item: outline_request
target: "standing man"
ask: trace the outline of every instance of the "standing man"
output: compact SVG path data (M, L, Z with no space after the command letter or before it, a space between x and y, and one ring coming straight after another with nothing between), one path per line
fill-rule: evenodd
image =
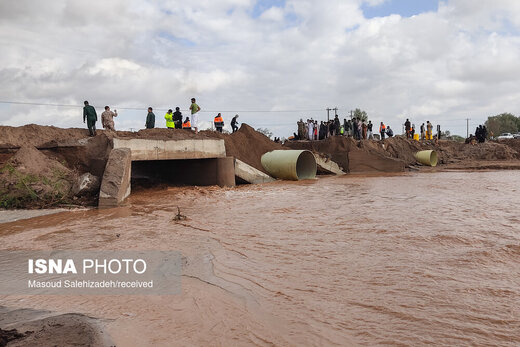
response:
M411 124L409 120L410 119L406 119L405 123L404 123L406 135L406 137L408 140L411 136L410 135L411 128Z
M149 107L145 125L147 129L153 129L155 126L155 115L154 115L152 107Z
M115 131L113 117L117 117L117 110L114 110L114 112L111 111L109 106L105 106L105 111L101 114L102 124L103 128L107 130Z
M373 125L370 120L369 123L367 125L367 133L368 139L372 140L373 138Z
M183 117L179 107L176 107L176 111L173 113L173 117L174 125L176 129L181 129L182 127L182 123Z
M233 133L238 130L238 128L237 123L238 123L237 119L239 116L237 113L232 119L230 124L231 124L232 129L232 133Z
M175 124L173 120L173 116L172 111L173 113L172 109L169 109L165 115L164 117L166 121L166 127L169 129L173 129L175 128Z
M192 125L195 130L195 133L198 133L198 114L197 114L201 109L196 103L196 99L194 98L191 99L191 104L189 108L189 109L191 112L191 119Z
M84 101L83 116L84 124L86 120L89 131L89 136L92 136L91 137L96 135L96 129L95 124L97 120L97 115L96 111L94 107L90 105L88 101Z
M304 123L302 119L301 118L298 122L297 120L298 131L298 135L299 139L302 139L303 137L303 133Z
M363 119L362 124L362 139L365 140L367 139L367 135L368 127L365 121Z
M307 123L308 129L308 140L313 140L313 136L314 132L313 133L314 123L312 119L311 119L309 120L308 121L308 125Z
M338 115L335 115L334 121L334 125L335 135L340 135L340 128L341 126L340 121Z
M379 131L381 136L381 140L384 140L385 139L386 127L383 122L380 123L380 127Z
M421 140L424 140L425 138L425 126L423 122L420 127L420 132Z
M353 136L355 140L359 140L359 134L358 121L356 117L352 119L353 135Z
M431 123L428 121L427 120L427 124L426 127L427 131L426 136L428 141L429 140L433 139L432 134L433 127Z
M221 115L221 113L217 113L219 114L214 118L214 124L217 132L221 132L222 134L224 123L224 121Z

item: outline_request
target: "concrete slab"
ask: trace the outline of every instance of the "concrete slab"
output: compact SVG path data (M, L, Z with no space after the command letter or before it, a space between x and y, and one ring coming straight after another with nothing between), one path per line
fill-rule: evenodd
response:
M340 168L340 167L337 163L333 161L329 158L325 156L318 153L313 153L315 157L317 166L319 171L324 171L328 173L339 175L347 174Z
M276 180L268 175L245 163L238 159L235 159L235 175L241 179L249 183L254 184L266 183L271 182Z
M224 140L220 139L197 139L175 140L130 139L123 139L113 138L113 149L124 148L129 148L131 151L131 161L142 160L160 160L183 159L221 158L226 157Z
M131 176L131 151L127 148L118 148L111 151L108 159L102 180L99 196L99 200L98 207L115 207L125 200L130 194L131 186L130 182Z

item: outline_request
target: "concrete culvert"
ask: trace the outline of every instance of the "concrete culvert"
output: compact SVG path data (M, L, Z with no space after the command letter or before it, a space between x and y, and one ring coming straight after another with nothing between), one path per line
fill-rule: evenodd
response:
M304 150L276 150L264 154L261 158L262 167L272 176L276 178L288 180L296 180L311 179L315 178L317 170L317 166L315 158L311 151Z

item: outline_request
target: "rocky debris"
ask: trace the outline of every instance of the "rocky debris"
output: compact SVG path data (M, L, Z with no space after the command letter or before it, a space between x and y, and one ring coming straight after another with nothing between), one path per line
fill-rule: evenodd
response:
M98 194L101 182L99 177L95 176L88 172L80 176L76 181L73 186L72 191L73 195L77 196L89 194Z

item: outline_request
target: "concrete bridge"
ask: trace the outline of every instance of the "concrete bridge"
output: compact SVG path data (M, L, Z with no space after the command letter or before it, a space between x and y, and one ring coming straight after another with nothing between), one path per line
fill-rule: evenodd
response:
M203 185L235 186L235 175L241 180L250 183L260 183L272 181L271 177L256 169L232 157L227 157L223 139L196 139L174 140L127 139L113 138L113 148L110 152L102 180L99 198L99 207L111 207L119 205L131 194L131 178L150 177L177 184L196 185Z

